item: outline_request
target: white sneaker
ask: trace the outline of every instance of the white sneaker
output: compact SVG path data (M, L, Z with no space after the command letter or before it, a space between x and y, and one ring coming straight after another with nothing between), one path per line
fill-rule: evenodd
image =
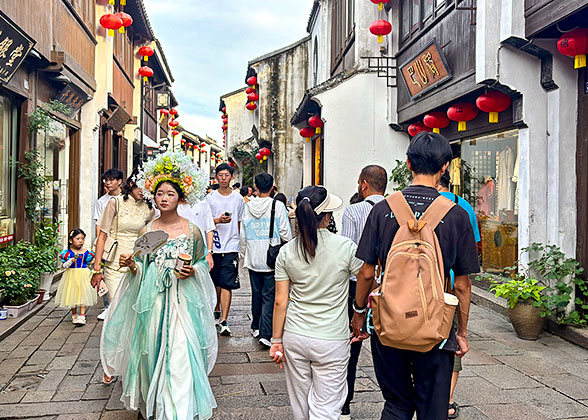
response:
M252 329L251 331L251 335L255 338L259 337L259 330L257 329Z
M77 321L76 319L75 324L82 325L86 325L86 320L85 315L80 315L77 317Z
M222 321L219 325L219 334L222 336L229 336L231 335L231 331L228 325L227 321Z
M76 314L72 314L72 322L73 324L77 324L78 319L78 315Z
M268 348L271 348L271 342L265 338L260 338L258 343Z
M108 308L105 308L97 317L98 320L105 320L106 317L108 313Z

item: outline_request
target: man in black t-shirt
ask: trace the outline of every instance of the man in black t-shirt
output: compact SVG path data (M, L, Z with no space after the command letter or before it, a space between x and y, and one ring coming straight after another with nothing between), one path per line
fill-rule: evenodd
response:
M442 252L446 279L451 268L455 275L454 291L459 301L457 334L454 330L448 339L427 352L421 352L398 349L381 344L376 333L371 335L371 346L376 376L386 401L381 419L412 419L415 411L419 420L446 420L454 354L461 357L468 351L466 332L470 304L471 286L468 275L480 271L473 231L467 214L460 206L453 206L435 230ZM365 309L372 286L376 264L385 267L387 255L399 226L387 202L383 201L375 205L367 221L356 255L364 264L357 278L356 299L353 306L356 313L352 321L354 340L368 339L368 334L360 330L365 320ZM435 133L422 132L413 138L407 152L407 163L413 175L413 184L402 191L417 219L421 217L432 202L439 196L436 187L442 174L446 171L452 156L451 148L445 138Z

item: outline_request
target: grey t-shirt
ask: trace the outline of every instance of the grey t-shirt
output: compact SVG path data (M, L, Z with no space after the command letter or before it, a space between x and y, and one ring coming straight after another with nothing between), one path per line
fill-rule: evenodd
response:
M324 229L318 231L318 244L315 257L308 264L304 259L299 244L299 236L283 246L276 261L275 281L291 281L290 301L287 310L285 326L286 331L309 337L328 340L348 340L350 336L348 312L349 275L358 273L363 262L355 257L357 246L351 239L336 235Z

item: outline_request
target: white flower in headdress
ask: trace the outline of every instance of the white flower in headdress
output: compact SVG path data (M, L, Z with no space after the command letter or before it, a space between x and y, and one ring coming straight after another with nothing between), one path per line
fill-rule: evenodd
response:
M205 191L208 184L207 176L196 166L188 156L181 152L165 152L146 162L137 175L136 184L143 190L144 196L148 199L153 199L155 190L160 183L165 181L172 182L180 187L184 194L186 203L193 204L204 197Z

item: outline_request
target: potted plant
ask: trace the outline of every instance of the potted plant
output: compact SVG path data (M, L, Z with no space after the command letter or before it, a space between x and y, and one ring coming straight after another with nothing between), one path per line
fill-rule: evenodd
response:
M35 245L37 249L37 258L38 260L36 265L40 274L40 290L45 290L43 300L49 300L50 296L49 292L53 281L54 274L57 268L57 257L59 250L57 243L59 223L51 223L43 222L37 229L35 235Z
M8 317L16 317L25 312L32 306L31 300L35 299L35 294L39 283L38 276L38 256L35 248L29 242L21 241L14 245L0 250L0 288L4 289L5 308L8 309Z

